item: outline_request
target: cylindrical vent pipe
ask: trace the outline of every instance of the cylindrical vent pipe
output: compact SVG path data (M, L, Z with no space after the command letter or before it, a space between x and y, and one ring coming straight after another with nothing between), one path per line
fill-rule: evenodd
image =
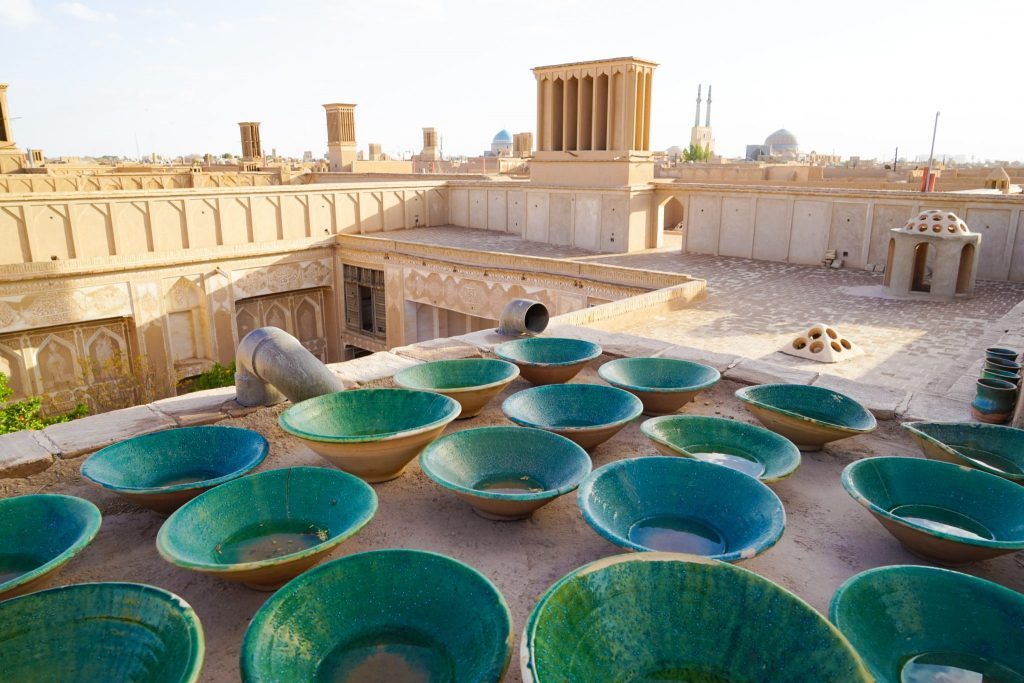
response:
M313 397L344 390L343 382L293 336L276 327L264 327L253 330L242 339L237 349L235 382L236 388L236 400L243 406L271 405L281 402L286 398L294 403Z
M542 333L547 327L549 320L549 314L547 309L541 302L523 299L515 299L506 304L501 314L499 322L498 333L506 335L533 335Z

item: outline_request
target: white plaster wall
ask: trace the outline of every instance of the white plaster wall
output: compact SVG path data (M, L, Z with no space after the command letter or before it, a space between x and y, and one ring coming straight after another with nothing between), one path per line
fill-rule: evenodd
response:
M828 239L830 211L830 203L825 201L817 201L799 200L795 202L789 251L789 263L812 264L819 263L823 258Z
M527 191L526 196L526 230L523 236L525 240L542 242L546 242L548 237L549 201L549 193L541 191Z
M565 193L551 193L549 200L549 220L548 239L549 243L557 245L573 245L573 195Z
M452 225L465 227L470 225L469 210L469 190L462 188L452 188L449 193L450 211L450 222Z
M836 250L837 257L843 259L846 266L853 267L862 267L866 264L863 247L867 228L867 216L870 205L864 202L834 202L832 208L830 235L828 248Z
M525 203L525 193L518 190L514 190L507 193L507 232L515 234L522 235L524 229Z
M601 250L601 196L597 194L576 194L574 241L575 246L596 251Z
M785 261L788 256L790 233L792 203L782 199L760 197L757 199L754 224L753 258L775 261Z
M754 232L752 205L755 199L750 196L740 196L738 197L723 197L722 208L721 227L719 237L719 253L723 255L748 258L752 256Z
M1012 243L1010 239L1010 210L969 208L966 216L961 215L971 230L982 235L980 251L978 278L993 280L1005 279L1010 266L1009 257L1012 252Z
M718 253L719 237L721 197L713 195L692 195L690 199L689 214L687 224L686 247L688 251L696 253L714 254Z
M491 230L502 231L506 231L507 227L507 210L508 192L505 190L496 190L488 193L488 205L487 228Z
M469 218L468 227L479 229L487 229L487 191L483 190L471 189L468 196L469 210Z

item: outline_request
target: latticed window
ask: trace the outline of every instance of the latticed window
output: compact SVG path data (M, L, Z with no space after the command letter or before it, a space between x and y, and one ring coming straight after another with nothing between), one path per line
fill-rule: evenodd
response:
M382 339L386 337L386 317L384 275L383 271L348 265L344 265L345 324L348 329Z

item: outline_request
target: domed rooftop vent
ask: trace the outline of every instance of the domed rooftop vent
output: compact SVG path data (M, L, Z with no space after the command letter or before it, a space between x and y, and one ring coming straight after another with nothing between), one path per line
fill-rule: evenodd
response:
M767 137L765 141L765 146L778 147L798 147L799 144L795 134L783 128L774 132Z
M924 233L947 237L953 235L970 233L967 224L952 212L937 210L924 210L917 216L910 219L901 230L910 233Z

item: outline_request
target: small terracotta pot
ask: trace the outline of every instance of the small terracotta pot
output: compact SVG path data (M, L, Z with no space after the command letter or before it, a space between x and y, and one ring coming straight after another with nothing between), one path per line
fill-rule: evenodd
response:
M1013 411L1017 394L1017 386L1013 383L997 379L982 378L976 382L977 390L976 396L971 405L973 417L983 422L995 424L1002 424L1009 418Z

